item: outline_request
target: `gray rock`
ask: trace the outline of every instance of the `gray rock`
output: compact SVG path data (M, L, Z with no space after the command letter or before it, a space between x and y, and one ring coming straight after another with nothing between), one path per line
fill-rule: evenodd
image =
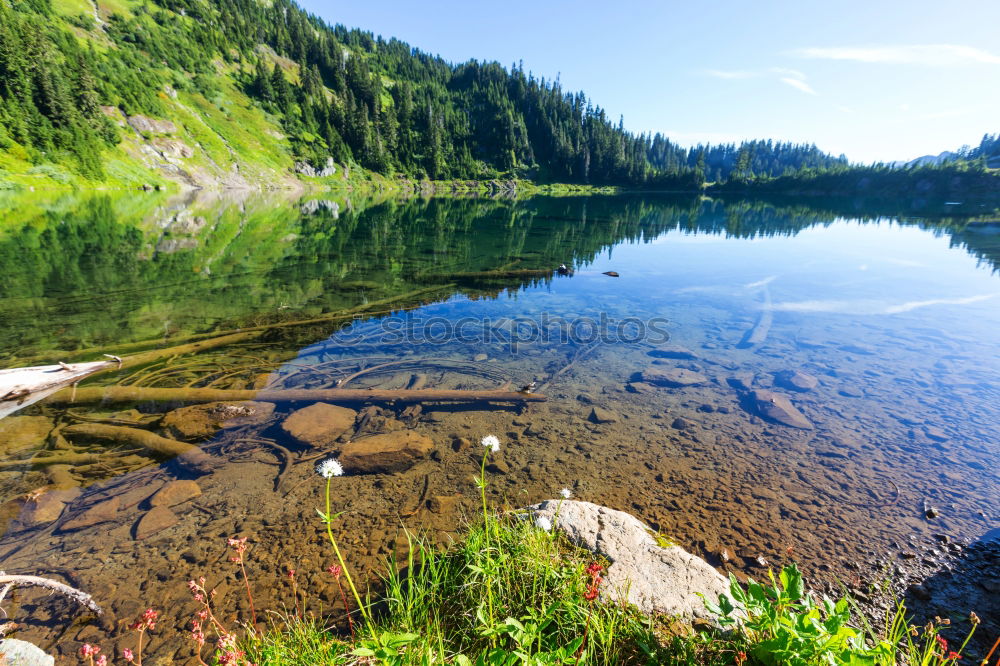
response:
M705 561L675 545L662 546L657 541L655 532L631 515L587 502L568 500L547 500L528 508L534 519L545 517L574 543L610 560L600 595L607 600L626 600L646 613L663 613L690 621L695 619L712 620L700 595L715 602L721 594L728 594L729 582Z
M0 641L0 661L7 666L54 666L54 657L48 654L33 644L19 639L7 638Z
M814 429L813 425L791 402L785 395L771 391L759 389L752 392L752 398L756 409L763 417L780 424L799 429Z
M786 370L775 374L775 382L782 387L799 392L805 392L814 389L819 383L817 379L811 375L797 370Z

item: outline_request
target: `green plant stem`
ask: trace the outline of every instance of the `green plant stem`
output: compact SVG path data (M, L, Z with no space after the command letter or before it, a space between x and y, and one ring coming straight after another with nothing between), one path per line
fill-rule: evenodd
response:
M327 479L325 496L326 504L326 520L327 534L354 597L365 620L370 622L370 618L366 607L361 601L360 596L356 588L346 563L342 555L332 531L331 499L330 495L332 476Z
M480 488L483 508L484 524L484 532L486 544L486 549L485 549L487 560L491 559L490 549L491 547L491 530L486 497L486 484L485 469L489 453L489 448L485 448L481 463ZM491 627L496 626L495 617L492 578L492 572L485 572L484 579L486 586L489 618ZM495 636L490 636L491 645L495 645Z

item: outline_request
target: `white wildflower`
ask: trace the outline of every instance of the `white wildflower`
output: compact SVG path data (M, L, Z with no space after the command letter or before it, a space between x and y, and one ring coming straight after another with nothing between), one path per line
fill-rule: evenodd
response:
M565 499L569 499L573 496L571 490L567 488L563 488L560 492L560 495Z
M494 435L488 435L483 437L481 441L481 445L489 449L493 452L498 452L500 448L500 441L498 437Z
M321 476L328 479L335 476L342 476L344 472L343 468L337 460L333 458L329 458L322 461L316 465L316 472Z
M535 525L539 528L549 533L552 529L552 525L551 521L548 517L544 516L538 516L535 521Z

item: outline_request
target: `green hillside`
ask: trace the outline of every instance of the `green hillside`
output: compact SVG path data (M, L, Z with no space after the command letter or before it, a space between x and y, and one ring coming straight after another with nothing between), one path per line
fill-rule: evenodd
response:
M529 178L545 182L698 186L695 169L673 163L669 169L654 168L648 159L654 140L626 132L580 94L565 94L557 83L491 63L450 64L400 42L328 25L287 0L14 0L0 0L0 187L103 186L165 185L168 181L195 186L295 186L295 180L372 178L455 179Z

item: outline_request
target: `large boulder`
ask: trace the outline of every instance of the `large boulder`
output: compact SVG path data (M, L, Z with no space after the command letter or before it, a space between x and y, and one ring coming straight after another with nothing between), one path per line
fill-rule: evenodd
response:
M0 641L0 663L11 666L53 666L55 662L53 656L49 655L34 644L19 639L5 638Z
M340 461L348 473L391 473L404 471L420 460L428 456L434 449L433 441L429 438L412 431L396 431L362 438L348 443L341 452Z
M310 406L292 412L283 422L281 426L283 430L300 442L308 446L316 448L326 448L332 445L341 435L354 426L357 414L354 410L324 403L316 403Z
M759 389L752 391L751 396L755 408L761 416L777 423L798 429L814 429L813 424L793 405L787 396L773 391Z
M728 594L729 582L705 561L677 546L664 544L654 531L630 514L587 502L547 500L527 508L535 519L544 517L574 543L611 561L600 591L606 600L627 601L646 613L661 613L691 621L697 619L712 621L713 617L705 607L703 597L716 602L720 594Z
M163 417L161 424L170 437L191 441L208 439L215 435L217 431L223 428L260 424L268 420L274 412L275 403L250 401L240 402L215 402L188 406L173 410Z
M697 385L707 382L708 378L701 374L690 370L679 368L665 368L653 367L643 371L641 377L642 381L649 384L678 388Z

